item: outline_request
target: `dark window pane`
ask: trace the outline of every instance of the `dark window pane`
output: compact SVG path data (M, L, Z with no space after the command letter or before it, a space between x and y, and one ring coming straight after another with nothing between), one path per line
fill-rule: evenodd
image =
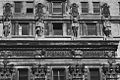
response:
M63 35L62 24L63 23L53 23L53 29L54 35Z
M60 76L60 80L65 80L65 76Z
M0 72L2 72L2 67L0 67Z
M25 3L32 3L33 5L33 1L28 1Z
M120 2L118 2L119 6L119 14L120 12Z
M58 76L54 76L53 79L54 80L59 80L59 77Z
M89 10L88 6L88 2L81 2L81 8L82 6L81 10L82 8L82 13L88 13L88 8Z
M65 80L65 69L53 69L53 80Z
M27 8L26 11L26 13L33 13L33 8Z
M88 8L83 8L82 11L82 13L88 13Z
M96 24L92 23L87 23L87 34L90 35L97 35L97 28Z
M62 12L62 8L53 8L53 12L56 13L61 13Z
M90 71L90 80L100 80L100 74L99 69L95 68L91 68Z
M93 12L96 13L100 13L100 3L98 2L93 2Z
M53 13L54 14L62 14L62 3L60 2L53 2L52 8L53 10L52 9Z
M56 76L58 76L58 70L56 69L54 69L53 75Z
M63 75L64 77L65 73L65 70L64 69L60 69L59 71L59 75L62 76Z
M28 69L19 69L19 80L28 80Z
M20 26L22 26L22 35L29 35L29 24L27 23L20 23Z
M20 13L21 11L22 6L22 2L21 1L17 1L16 3L15 1L15 13Z

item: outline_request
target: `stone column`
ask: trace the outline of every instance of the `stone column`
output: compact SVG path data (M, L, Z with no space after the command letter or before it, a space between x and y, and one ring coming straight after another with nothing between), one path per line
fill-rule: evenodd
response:
M87 4L89 4L89 13L92 14L93 14L93 3L91 1Z
M53 34L53 28L52 23L50 23L48 24L49 30L49 36L52 36Z
M18 30L20 37L22 34L22 26L19 25L19 30Z
M65 23L63 23L63 36L66 36L67 34L67 24Z
M30 22L29 25L30 26L29 31L29 35L33 35L32 29L33 31L32 26L32 22Z

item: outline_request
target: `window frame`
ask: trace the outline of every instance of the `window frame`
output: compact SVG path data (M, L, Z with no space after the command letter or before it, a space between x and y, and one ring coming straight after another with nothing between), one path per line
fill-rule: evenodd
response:
M59 80L61 79L59 78L64 76L65 80L66 80L66 74L65 76L66 72L65 68L52 68L52 80L54 80L54 77L57 76L58 78L58 80ZM60 70L63 70L64 74L65 75L60 75ZM58 71L57 72L57 75L54 75L54 70Z
M63 36L63 23L52 23L52 30L53 36ZM62 30L61 28L62 33L59 35L54 34L54 24L57 24L55 25L60 24L61 24L61 26ZM56 30L57 30L57 29L56 28Z
M79 32L79 35L83 37L102 37L104 35L102 34L101 33L102 30L100 29L102 29L100 23L96 22L91 22L93 23L89 22L83 22L85 23L81 23L80 31L82 32ZM97 30L95 35L89 35L88 32L87 26L88 28L87 24L95 24L96 28L96 30Z
M63 2L61 1L52 1L51 6L52 4L52 9L51 7L52 11L52 14L55 15L62 15L63 13ZM53 11L54 5L54 3L60 3L61 7L61 12L55 12ZM60 9L60 7L57 6L55 7Z
M23 5L23 2L22 1L14 1L14 5L15 5L15 7L14 7L14 13L17 13L17 14L22 13L22 5ZM16 5L18 5L19 2L19 5L21 5L21 7L17 8L20 9L18 12L16 10L17 9L16 7ZM17 4L16 3L17 3Z
M94 68L89 68L90 76L89 75L90 80L91 80L92 77L95 77L95 74L94 75L90 73L95 73L96 71L97 78L99 79L96 80L101 80L100 69L96 67ZM99 77L100 78L98 78L98 77Z
M27 80L29 80L29 69L25 68L19 68L18 71L18 77L19 75L18 79L20 80L21 75L20 77L20 71L23 70L27 70L26 74L27 72L27 75L22 75L22 77L27 77Z
M81 13L84 14L89 14L89 3L87 2L81 2ZM85 5L85 3L88 5L83 7L83 3ZM85 8L87 12L83 12L84 9L85 11Z
M12 29L12 36L34 36L34 27L32 22L32 27L30 22L19 22L17 23L12 23L13 25L11 31ZM23 35L23 33L21 32L23 32L22 28L19 28L20 24L29 24L27 26L29 30L28 33L28 35ZM21 25L21 27L22 27L22 26Z
M34 9L32 8L26 8L26 13L29 14L33 14L34 13ZM28 9L32 9L32 12L28 12Z
M34 12L34 1L26 1L26 7L25 5L26 13L27 14L33 14ZM32 9L32 12L27 12L28 9Z
M92 2L93 6L93 14L98 14L99 15L101 11L100 10L100 2L96 2ZM100 11L96 13L95 10L99 11L98 10ZM97 8L95 7L96 5L95 4L97 3Z

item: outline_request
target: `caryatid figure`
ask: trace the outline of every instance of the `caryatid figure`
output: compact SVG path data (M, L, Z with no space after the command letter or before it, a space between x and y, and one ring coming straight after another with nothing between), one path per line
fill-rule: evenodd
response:
M74 17L78 17L79 14L78 9L79 6L75 3L73 3L70 7L71 9L70 14Z
M36 24L35 33L37 37L40 36L40 37L44 35L44 25L43 21L41 21L39 20Z
M6 3L3 7L3 18L2 16L3 20L3 35L6 37L10 35L10 30L11 24L12 10L11 9L12 5L10 3Z
M103 19L104 19L102 23L103 25L103 33L104 33L106 37L110 37L111 33L111 22L109 20L110 16L110 12L109 7L107 3L104 3L101 7L102 11L101 9L102 12L101 12Z
M102 11L101 15L102 14L104 18L109 18L110 16L110 12L109 7L107 3L104 3L101 7L101 13Z
M36 12L35 10L36 13L35 14L37 18L37 19L41 19L42 18L44 14L43 9L45 7L42 3L38 3L35 7L36 7Z
M78 28L79 24L78 19L79 14L78 9L79 6L75 3L74 3L70 6L71 10L70 13L73 18L72 23L72 28L73 36L75 37L79 36L77 35L78 33Z

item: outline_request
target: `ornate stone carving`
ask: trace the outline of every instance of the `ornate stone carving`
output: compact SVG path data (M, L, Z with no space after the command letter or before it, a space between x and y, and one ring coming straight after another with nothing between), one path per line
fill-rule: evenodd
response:
M44 24L42 20L40 20L36 22L35 33L37 38L39 35L41 38L44 34Z
M12 9L11 11L12 4L8 3L6 3L3 7L3 14L5 21L9 21L12 16Z
M4 24L3 29L3 35L6 37L10 35L11 22L12 21L4 21L3 24Z
M78 31L79 23L77 17L73 18L72 24L72 28L73 36L76 37L78 36Z
M104 15L102 16L106 18L110 17L110 13L108 4L106 3L104 3L101 7L102 10L101 11L102 13L100 14Z
M79 14L78 9L79 6L75 3L74 3L70 6L71 12L70 10L70 15L71 15L73 19L72 22L72 32L74 37L77 37L79 24L78 19Z
M44 57L46 53L46 50L44 49L40 50L37 50L34 55L36 56L34 57Z
M42 18L44 14L43 9L43 7L45 7L42 3L38 3L35 7L36 7L36 8L35 12L36 10L35 16L38 20Z
M111 33L111 25L110 21L106 20L103 22L103 31L105 35L105 36L110 37Z
M73 66L71 65L68 68L70 76L69 77L70 80L81 78L80 79L83 78L83 75L85 73L85 65L84 64L81 64L81 65L77 64ZM71 77L72 76L72 77ZM71 78L71 79L70 78Z
M48 66L39 64L38 66L34 66L31 68L31 72L33 76L33 79L45 79L47 77L45 77L47 73L47 67Z
M71 55L73 55L75 57L82 57L83 55L83 51L79 50L76 50L72 49L71 51Z
M71 8L71 12L70 13L73 17L77 17L79 15L78 8L79 6L75 3L74 3L69 7Z
M11 9L12 5L10 3L6 3L3 7L3 18L2 16L3 20L3 35L6 37L10 35L10 30L11 24L12 10Z
M110 12L109 7L107 3L104 3L101 7L101 11L103 22L102 20L103 24L102 22L103 26L103 33L104 33L106 37L110 37L111 33L111 24L109 20L111 16L110 17Z

